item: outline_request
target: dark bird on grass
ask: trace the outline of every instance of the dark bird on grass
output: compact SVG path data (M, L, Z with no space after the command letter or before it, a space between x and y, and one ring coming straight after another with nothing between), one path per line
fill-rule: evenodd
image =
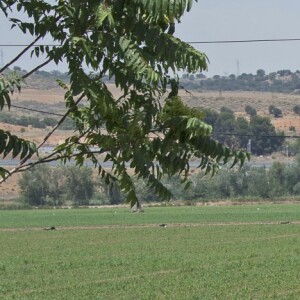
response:
M161 224L158 226L165 228L167 227L167 224Z
M290 221L281 221L280 224L290 224Z
M44 228L44 230L56 230L55 226L51 226L51 227Z

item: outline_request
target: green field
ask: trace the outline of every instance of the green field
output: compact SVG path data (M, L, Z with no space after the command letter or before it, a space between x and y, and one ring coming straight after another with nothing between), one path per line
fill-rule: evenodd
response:
M146 208L145 213L131 213L126 208L106 209L88 209L13 211L0 211L0 299L300 299L300 205L253 205L249 206L236 206L164 207ZM47 226L56 226L57 230L47 231L42 229ZM162 223L167 223L166 229L158 226ZM280 223L284 221L290 221L289 225Z

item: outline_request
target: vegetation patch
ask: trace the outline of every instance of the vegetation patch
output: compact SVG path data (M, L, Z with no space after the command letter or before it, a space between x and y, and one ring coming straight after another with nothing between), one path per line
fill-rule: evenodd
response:
M183 207L149 208L142 214L131 214L128 209L70 210L0 211L0 227L12 226L19 227L40 226L41 230L1 232L0 239L1 262L0 267L0 298L5 299L194 299L200 298L207 299L297 299L300 295L298 284L300 242L299 225L293 222L299 221L299 205L253 205L248 206L214 207ZM99 224L123 224L125 228L108 228L84 230L59 230L59 225L90 225ZM181 222L188 224L195 222L212 225L216 222L223 222L229 226L201 226L173 227L168 225ZM274 221L273 225L247 225L248 221ZM46 231L41 228L51 223L58 226L56 230ZM280 224L282 220L291 220L290 224ZM150 222L152 227L137 227ZM241 222L240 226L229 225L233 222ZM164 222L168 227L159 227ZM131 227L125 226L129 224L137 225Z

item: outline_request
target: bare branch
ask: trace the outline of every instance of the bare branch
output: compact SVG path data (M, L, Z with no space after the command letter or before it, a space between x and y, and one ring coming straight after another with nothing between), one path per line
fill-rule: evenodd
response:
M48 60L36 67L26 74L21 77L24 79L28 77L33 74L33 73L49 63L49 61L50 63L52 59L48 59Z
M41 164L48 163L59 160L64 159L69 159L74 158L82 154L78 153L73 153L72 155L68 155L56 157L53 157L53 156L58 154L58 151L56 151L47 156L42 159L32 162L30 162L19 167L18 171L17 171L18 173L26 171L37 165ZM93 156L97 154L101 154L102 153L100 149L99 151L91 151L87 154L93 154ZM98 164L100 165L99 161Z
M14 63L28 51L38 40L42 38L42 35L39 35L35 40L26 47L13 59L9 62L3 67L0 69L0 73L1 73Z
M65 120L71 111L72 110L68 110L64 115L59 121L55 127L47 134L42 142L38 145L37 150L41 148L50 137L56 130ZM82 94L75 103L75 105L78 105L81 100L82 100L85 95L86 94Z

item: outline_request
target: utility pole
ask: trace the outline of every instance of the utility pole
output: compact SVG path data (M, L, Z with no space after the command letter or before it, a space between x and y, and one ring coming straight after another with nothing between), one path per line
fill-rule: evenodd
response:
M239 76L240 74L240 68L239 59L237 59L237 72L236 76Z
M251 139L249 139L247 145L247 152L251 153Z
M0 52L0 67L3 67L4 65L4 56L3 49L1 49Z

